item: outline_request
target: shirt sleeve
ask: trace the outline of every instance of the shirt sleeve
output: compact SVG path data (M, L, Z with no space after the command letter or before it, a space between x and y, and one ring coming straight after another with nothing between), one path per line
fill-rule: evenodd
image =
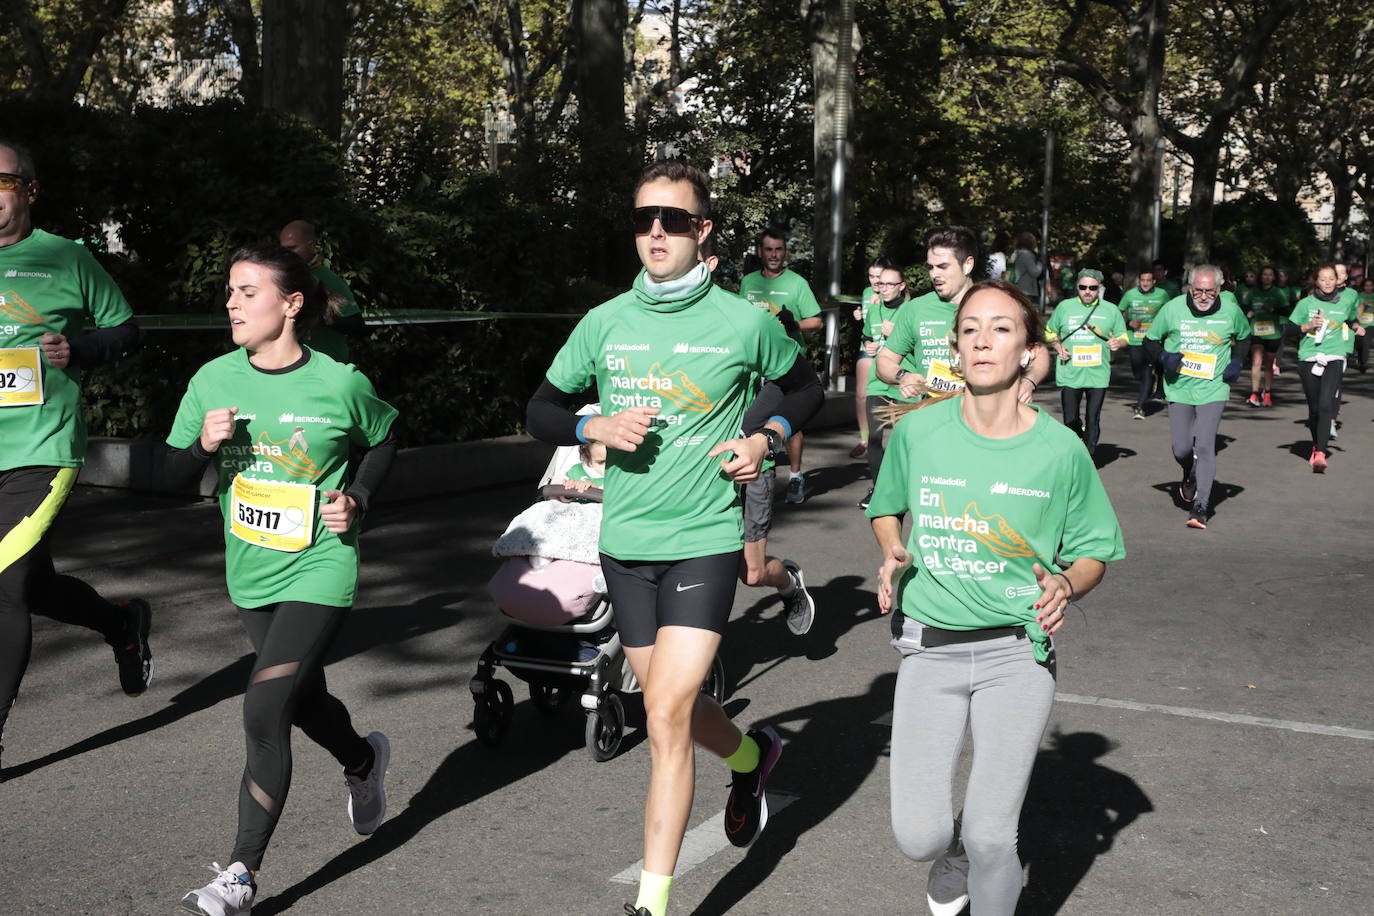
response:
M866 514L870 518L885 516L900 516L909 510L909 494L910 436L902 433L907 428L901 425L909 420L899 420L887 446Z
M86 310L94 324L100 328L116 327L133 318L133 312L123 294L108 273L85 248L77 247L77 268L81 290Z
M1069 492L1064 529L1058 554L1068 564L1080 558L1087 558L1107 562L1125 558L1125 550L1121 529L1109 498L1091 459L1085 450L1076 448L1069 451Z
M883 347L903 357L912 355L916 349L917 338L912 303L907 303L899 309L895 318L893 331L886 339Z
M190 447L199 437L203 424L206 409L202 407L199 395L199 383L200 375L198 372L191 380L181 400L169 434L166 441L173 448L182 449Z
M1146 340L1154 340L1163 343L1172 327L1172 311L1167 308L1167 302L1157 313L1154 320L1146 333Z
M352 423L348 438L355 444L362 447L374 447L387 437L398 414L395 408L378 397L370 380L361 372L349 366L349 400L348 407Z
M818 316L822 313L820 307L809 284L803 278L800 283L797 298L797 303L796 319L802 320Z
M1251 336L1251 325L1243 310L1236 306L1232 308L1233 333L1236 340L1241 341Z
M1122 312L1119 307L1115 307L1109 314L1106 332L1108 337L1117 337L1125 335L1127 331L1126 323Z
M773 319L761 310L755 309L751 317L755 320L757 331L757 364L763 377L770 380L776 380L787 374L792 367L801 351L797 343L788 335L779 322Z
M574 394L587 390L595 377L597 356L595 346L600 323L595 310L580 320L566 342L556 355L546 375L549 382L564 392Z

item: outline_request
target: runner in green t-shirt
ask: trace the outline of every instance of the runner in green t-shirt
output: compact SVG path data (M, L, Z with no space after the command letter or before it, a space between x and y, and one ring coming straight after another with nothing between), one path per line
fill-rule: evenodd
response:
M893 645L902 654L894 697L890 758L892 825L902 852L919 861L933 860L927 879L928 906L933 913L957 913L973 898L979 913L1013 913L1023 885L1016 843L1019 814L1055 693L1052 635L1062 626L1067 607L1101 582L1107 563L1125 556L1120 526L1090 458L1072 433L1036 408L1019 402L1019 381L1035 350L1043 349L1039 311L1012 283L985 280L971 287L957 313L955 354L968 384L964 393L927 399L898 421L868 512L882 557L877 597L881 612L900 611L893 623ZM950 799L960 751L968 727L974 731L973 762L963 800L966 814L977 811L978 843L963 843ZM903 518L911 518L910 535L902 539Z
M1079 271L1076 280L1077 298L1063 300L1057 305L1046 326L1046 337L1057 354L1056 379L1061 391L1062 414L1065 425L1079 433L1090 455L1094 455L1099 440L1101 411L1111 376L1110 362L1112 353L1127 346L1127 332L1119 306L1101 299L1101 292L1104 276L1099 270L1085 269ZM1082 406L1086 396L1086 411Z
M896 321L903 308L907 307L906 286L902 269L889 263L881 271L875 284L882 300L870 310L869 333L873 335L873 346L880 349L885 343L888 335L895 329ZM870 479L876 482L883 458L885 430L884 409L900 401L907 401L896 384L889 383L875 375L869 380L866 392L865 406L870 432L868 455L868 467ZM871 485L868 493L858 504L860 508L867 508L873 489Z
M136 351L140 338L128 303L111 278L83 246L33 227L31 208L39 191L32 155L22 145L0 138L0 739L29 661L33 612L99 632L113 649L123 690L132 697L144 693L154 672L148 641L152 610L141 598L111 604L78 578L56 573L51 552L51 529L72 488L85 459L86 435L80 392L81 370Z
M716 702L698 691L720 646L742 561L742 516L736 484L755 479L765 458L779 456L789 433L808 422L823 398L816 374L775 319L713 285L706 265L698 261L700 244L712 231L706 174L678 160L656 162L641 173L632 214L637 252L644 267L631 289L594 309L578 323L529 404L528 427L534 437L559 445L596 441L608 446L601 537L601 564L625 654L644 693L653 773L646 809L643 867L635 913L663 916L694 795L693 741L722 757L735 774L725 814L726 836L736 846L751 844L767 821L766 782L781 752L780 738L768 727L742 734ZM759 430L740 430L759 377L776 381L784 394L777 413ZM577 396L595 384L603 414L581 418L571 408Z
M853 319L860 324L860 345L855 357L855 406L860 441L850 452L850 458L861 458L866 454L870 433L865 405L868 381L871 376L873 358L879 348L871 335L874 329L869 319L870 312L875 310L881 299L874 286L880 273L888 263L886 257L879 257L869 264L867 271L868 285L860 295L860 303L853 311Z
M206 364L192 377L168 438L172 474L194 479L213 461L222 511L228 591L256 653L243 700L247 759L239 791L238 830L229 865L210 884L184 895L182 907L196 913L248 914L257 891L254 879L287 797L292 770L289 737L294 724L329 752L343 768L349 792L348 811L355 831L365 835L376 831L386 812L384 780L391 750L384 734L374 731L364 739L354 728L347 708L327 690L323 664L354 600L358 573L357 524L395 455L394 408L377 398L369 381L354 369L302 345L299 338L320 320L329 302L304 261L281 245L261 244L240 248L231 256L226 307L237 349ZM349 473L353 453L361 452L355 475Z
M307 263L330 295L332 308L328 310L322 322L312 330L307 342L312 350L324 353L340 363L350 363L349 338L360 338L366 334L366 324L353 292L346 281L321 261L318 248L318 237L315 227L305 220L295 220L284 226L279 235L281 245L296 252Z
M1216 436L1231 384L1239 378L1251 326L1237 305L1222 301L1223 272L1214 265L1198 265L1191 270L1189 294L1172 299L1159 311L1146 336L1146 347L1163 371L1173 453L1184 474L1177 493L1190 512L1186 525L1205 530L1209 516L1210 496L1216 470Z
M1264 265L1259 272L1257 284L1247 293L1244 308L1251 323L1250 372L1251 391L1246 403L1253 407L1271 407L1273 371L1275 360L1283 339L1283 325L1291 309L1285 292L1276 285L1277 271L1270 265Z
M1145 420L1145 411L1156 383L1153 361L1148 358L1143 343L1150 325L1160 308L1171 298L1165 290L1156 285L1153 266L1146 266L1136 272L1137 285L1125 292L1119 305L1128 329L1129 356L1132 373L1137 382L1137 395L1133 410L1133 419Z
M1358 336L1355 342L1355 351L1358 371L1362 373L1367 372L1370 342L1374 335L1371 331L1374 330L1374 277L1366 276L1360 284L1358 323L1365 329L1365 333Z
M820 330L823 325L820 308L806 279L786 268L787 250L787 235L779 229L769 228L761 235L758 244L758 256L763 265L761 269L745 276L741 282L740 294L778 319L805 355L806 343L804 333ZM797 504L804 502L806 494L802 462L804 443L803 433L797 430L787 442L787 454L789 462L789 479L785 493L786 502Z
M1300 337L1298 353L1298 369L1308 407L1308 426L1314 442L1309 463L1315 473L1325 472L1330 455L1328 445L1339 406L1339 385L1353 338L1366 333L1359 321L1359 295L1349 289L1339 290L1336 269L1330 264L1318 268L1314 293L1300 300L1294 308L1287 326L1289 334Z
M1180 285L1168 277L1168 269L1166 264L1163 260L1157 259L1151 263L1156 285L1168 293L1170 299L1178 297L1181 293Z

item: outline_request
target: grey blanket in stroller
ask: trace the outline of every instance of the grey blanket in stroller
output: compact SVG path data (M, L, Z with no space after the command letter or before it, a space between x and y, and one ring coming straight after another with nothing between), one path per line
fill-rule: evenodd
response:
M599 565L599 534L602 518L602 505L598 503L561 502L556 500L545 500L533 504L514 518L491 549L495 557L538 557L567 560Z

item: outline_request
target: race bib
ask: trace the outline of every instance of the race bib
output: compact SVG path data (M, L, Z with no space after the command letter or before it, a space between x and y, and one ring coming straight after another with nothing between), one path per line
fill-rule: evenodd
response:
M1364 313L1359 316L1359 324L1366 327L1374 325L1374 313Z
M1197 353L1186 351L1182 351L1183 358L1180 369L1180 375L1205 380L1212 380L1216 375L1216 365L1217 357L1213 354Z
M256 480L238 474L231 485L230 530L234 536L249 544L285 552L300 552L311 545L314 531L315 485Z
M40 405L44 402L42 383L42 365L39 347L29 348L0 348L0 407L28 407Z
M1276 333L1276 327L1274 321L1258 320L1253 323L1253 334L1261 336L1269 336Z
M1074 345L1072 349L1072 364L1076 367L1094 367L1102 365L1101 347L1096 345Z
M940 391L956 391L964 388L964 380L955 375L947 361L932 360L930 364L930 371L927 377L927 386L933 390Z

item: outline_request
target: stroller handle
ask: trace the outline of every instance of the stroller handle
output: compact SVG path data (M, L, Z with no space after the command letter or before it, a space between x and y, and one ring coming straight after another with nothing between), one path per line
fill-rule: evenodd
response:
M574 499L599 503L603 501L604 490L599 487L592 487L585 491L578 491L559 484L550 484L540 488L541 495L547 499Z

